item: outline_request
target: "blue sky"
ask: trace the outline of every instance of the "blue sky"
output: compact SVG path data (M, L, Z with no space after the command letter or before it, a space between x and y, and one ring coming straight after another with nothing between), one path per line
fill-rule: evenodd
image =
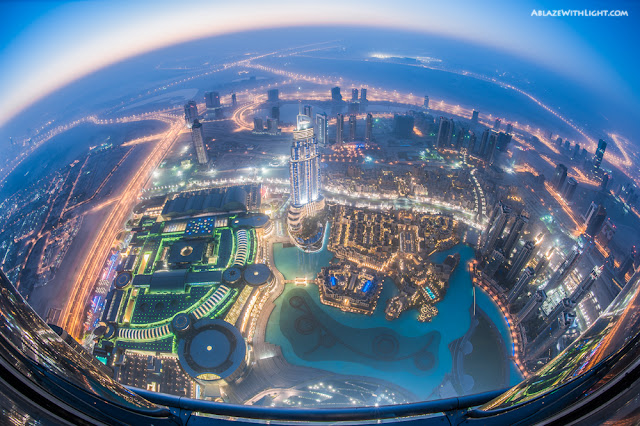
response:
M503 1L454 0L446 1L414 0L378 1L370 0L306 2L285 0L267 2L254 0L237 1L193 0L187 3L172 1L46 1L0 2L0 41L0 126L21 110L47 94L91 72L118 61L150 50L185 41L214 35L253 29L309 24L320 25L370 26L408 30L434 34L499 49L532 62L542 68L616 99L632 111L638 104L640 78L637 72L640 60L636 55L635 41L640 38L639 21L640 6L628 1L588 1L547 0ZM629 11L629 17L531 17L531 11L541 9L616 9Z

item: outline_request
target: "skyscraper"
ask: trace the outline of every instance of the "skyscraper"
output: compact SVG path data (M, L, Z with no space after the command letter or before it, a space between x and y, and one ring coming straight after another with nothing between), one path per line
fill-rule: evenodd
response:
M519 275L522 270L529 262L535 253L535 245L534 241L527 241L522 248L515 253L514 258L506 278L507 282L511 282L515 280Z
M607 215L605 207L601 204L599 204L597 209L593 215L591 215L590 219L587 224L586 233L590 236L595 236L599 232L603 225Z
M394 133L397 137L406 139L410 137L413 131L414 123L414 117L410 115L395 114L393 124L394 122Z
M253 124L254 122L254 132L255 132L259 133L264 131L263 119L258 117L254 117Z
M607 144L604 140L600 139L598 143L598 146L593 158L593 164L595 168L599 168L601 165L607 145Z
M475 124L477 124L479 120L479 111L475 110L473 110L472 115L471 122Z
M565 312L553 318L553 323L535 338L532 342L527 345L526 354L527 361L535 361L543 355L546 359L551 355L550 350L553 344L557 343L558 339L569 329L574 322L576 315L572 312Z
M498 205L498 210L486 235L485 242L483 249L483 254L486 256L490 254L495 250L496 243L499 237L500 238L510 216L511 210L508 206L500 202Z
M358 90L357 88L353 88L351 92L352 92L351 101L353 102L357 102L358 100Z
M324 146L328 144L329 140L328 139L328 119L326 113L316 113L316 136L319 144Z
M331 89L331 95L332 101L342 101L342 98L341 91L340 87L335 87Z
M512 138L511 134L507 133L500 132L498 135L497 139L496 148L498 151L505 152L508 150L509 143L510 143Z
M344 123L344 115L340 113L337 114L336 125L336 143L339 144L343 143Z
M525 305L518 313L516 318L518 323L521 323L527 320L531 315L537 311L547 298L546 292L543 290L537 290L531 297Z
M476 138L475 132L471 130L469 130L469 141L467 149L468 153L472 154L475 152L476 142L477 139Z
M267 93L267 98L268 102L278 102L279 100L279 90L277 89L269 89Z
M371 142L372 140L372 134L373 118L371 113L368 113L366 117L365 137L365 141L367 142ZM367 89L363 89L361 90L365 90Z
M198 119L197 103L192 100L187 102L184 107L185 121L188 128L192 128L194 120Z
M607 218L604 223L600 232L596 235L595 240L604 247L607 247L613 238L616 232L616 227L609 217Z
M202 124L196 119L193 123L192 128L192 140L196 153L197 159L199 164L208 164L208 157L206 149L204 143L204 136Z
M572 249L571 251L548 281L544 289L548 292L558 287L566 278L571 272L576 265L582 253L582 248L576 245Z
M309 116L307 117L312 117L312 106L310 105L305 105L303 111L304 115Z
M423 107L426 109L430 108L429 107L429 96L427 95L424 96Z
M512 251L516 245L525 227L529 221L529 215L524 209L516 218L510 230L506 240L503 247L504 254L506 259L509 259Z
M565 188L563 192L563 196L564 198L567 202L572 200L576 190L577 186L577 182L573 177L569 177L566 182L566 184Z
M207 115L211 117L214 116L218 117L221 113L221 107L219 93L217 92L205 92L205 103L206 107Z
M574 290L569 297L572 300L577 304L579 304L590 289L593 284L600 276L602 271L602 267L595 266L590 272L579 284Z
M551 326L555 320L561 313L565 312L570 312L574 310L577 305L575 301L569 298L563 298L554 308L548 315L546 319L541 326L538 331L539 334L542 333Z
M445 117L441 116L439 122L439 127L436 142L436 148L446 148L450 147L452 141L454 124L453 119L448 119Z
M275 119L279 121L280 119L280 107L276 105L271 108L271 118Z
M356 138L356 126L357 122L356 115L353 114L349 116L349 140L353 142ZM357 92L357 89L353 89L356 90Z
M291 204L295 207L299 207L319 199L320 181L320 164L317 143L310 117L300 113L297 118L297 124L293 134L294 139L291 147L290 168Z
M501 124L501 119L497 118L496 119L494 123L493 130L498 131L500 130Z
M486 265L484 269L485 274L490 277L493 277L504 262L505 258L501 250L497 249L498 250L494 250Z
M510 134L512 133L513 129L513 125L510 123L509 122L506 126L505 131L505 133Z
M563 164L558 164L556 167L553 180L553 184L555 188L557 191L561 191L564 185L565 181L567 177L567 167Z
M584 220L584 226L587 226L591 220L592 216L594 215L597 210L598 206L595 202L592 201L584 215L581 216Z
M534 275L534 269L528 266L521 274L516 283L511 290L508 295L507 299L507 303L510 304L514 302L519 296L526 287L533 277Z
M360 101L363 102L367 102L367 89L365 88L361 88L360 93Z
M496 154L496 150L498 135L494 130L489 131L488 140L486 144L486 153L485 157L489 162L493 162L495 158Z
M487 149L487 145L489 137L490 129L486 128L483 132L481 138L479 147L477 151L478 156L484 158L486 154Z
M236 93L232 93L231 98L232 107L235 108L237 107L237 98Z

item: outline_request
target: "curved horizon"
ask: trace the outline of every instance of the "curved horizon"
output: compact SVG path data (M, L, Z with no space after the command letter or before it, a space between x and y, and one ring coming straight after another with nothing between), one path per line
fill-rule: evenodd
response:
M9 120L48 95L84 77L107 67L144 54L183 43L230 34L259 30L270 30L309 26L360 27L407 31L438 36L495 49L544 66L548 70L586 85L595 78L606 79L612 88L622 84L609 64L597 60L597 53L563 26L531 18L531 8L526 5L510 6L515 17L512 22L499 19L490 9L499 7L495 1L480 5L470 4L464 12L450 5L422 5L413 0L402 3L405 7L371 4L360 0L347 5L330 0L311 10L296 2L286 0L274 6L252 1L238 5L211 5L187 8L163 2L155 4L136 3L123 13L126 4L119 2L102 3L64 4L50 10L12 36L0 55L4 63L0 87L5 95L0 102L0 127L4 126ZM575 56L576 61L559 61L568 48ZM546 27L551 31L530 36L532 31L539 31L539 26ZM93 28L105 26L104 31L98 33ZM193 15L198 17L194 26ZM245 13L250 7L252 14Z

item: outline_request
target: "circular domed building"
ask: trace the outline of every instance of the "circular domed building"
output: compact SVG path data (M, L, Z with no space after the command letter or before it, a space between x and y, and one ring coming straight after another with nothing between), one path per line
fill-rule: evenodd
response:
M270 284L273 282L274 277L270 269L267 265L263 264L251 264L246 267L243 272L243 278L247 285L253 287L257 287Z
M223 379L233 381L240 375L246 366L247 349L245 341L237 328L221 319L202 319L192 324L189 330L180 336L178 342L178 353L179 363L186 373L195 379L203 381L215 381Z

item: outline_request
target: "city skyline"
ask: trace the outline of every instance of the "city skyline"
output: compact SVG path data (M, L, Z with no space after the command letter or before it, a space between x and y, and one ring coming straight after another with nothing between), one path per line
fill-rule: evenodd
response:
M261 407L334 408L392 405L482 394L510 387L537 386L539 375L568 353L587 351L597 358L595 333L603 333L602 321L627 312L613 311L640 281L640 147L629 133L636 78L614 68L637 60L614 57L592 40L594 29L611 29L612 20L620 20L619 33L601 38L620 40L631 17L537 17L547 0L503 7L500 26L473 42L478 18L492 14L497 1L458 12L443 3L429 7L412 0L395 6L373 5L352 16L361 1L336 9L332 0L307 18L308 6L286 1L271 9L255 1L221 6L212 30L182 19L189 9L162 2L155 8L141 1L113 27L59 47L59 61L113 33L131 42L126 49L114 38L101 63L90 54L74 68L73 82L49 96L47 84L66 82L63 68L51 68L51 81L36 85L43 99L33 104L28 90L9 108L16 114L0 132L9 142L0 167L0 279L11 283L42 321L63 333L78 353L119 384L182 397ZM64 38L121 10L122 5L89 2L22 8L38 12L0 55L11 59L15 47L68 19L72 27L50 38ZM135 29L142 32L162 23L165 34L154 42L127 26L144 10L148 16ZM437 25L420 31L416 18L430 11L441 18ZM210 17L212 6L195 2L200 21ZM16 21L1 34L15 33L21 26ZM7 76L26 64L17 58Z

